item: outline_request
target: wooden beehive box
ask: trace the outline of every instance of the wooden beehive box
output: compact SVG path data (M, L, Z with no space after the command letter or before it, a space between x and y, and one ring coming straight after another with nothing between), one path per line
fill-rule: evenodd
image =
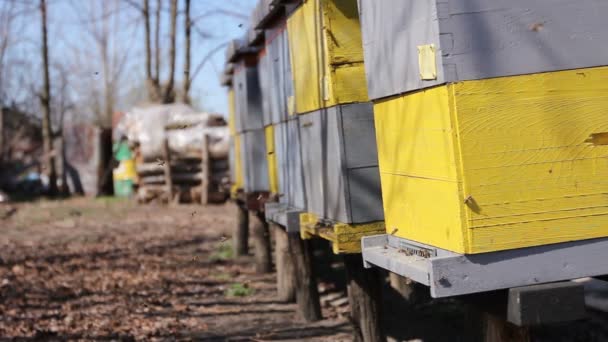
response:
M244 191L248 193L269 191L269 183L267 157L265 129L255 130L242 133L240 141L241 146L240 150L243 166L243 178L244 182L243 187Z
M479 253L608 236L607 162L608 146L604 145L608 124L604 110L608 104L607 88L608 70L599 66L608 64L604 18L608 12L608 2L596 0L574 2L560 1L489 0L485 1L360 0L369 94L373 101L387 233L461 253Z
M608 236L608 157L606 109L608 105L608 67L593 68L454 83L376 102L375 117L387 232L397 231L397 236L462 253L478 253Z
M273 126L275 142L275 149L277 168L277 174L279 202L287 204L291 208L302 210L306 209L306 193L304 187L304 181L298 117L294 116L288 122L281 122Z
M246 37L245 39L233 40L228 46L226 52L227 63L231 63L231 70L232 74L231 83L234 99L234 129L238 134L246 131L263 129L263 113L258 65L259 59L259 48L254 46L250 46Z
M298 114L305 113L340 104L359 102L364 102L368 100L364 73L360 28L356 0L307 0L293 12L287 22L292 74L294 82L295 110Z
M383 220L382 200L377 162L377 156L372 107L370 103L358 103L332 107L299 116L304 180L307 197L307 211L316 215L321 219L350 224L373 222Z
M608 14L608 2L601 0L561 1L547 0L360 0L359 4L369 96L372 100L445 83L606 65L608 58L608 38L605 19Z

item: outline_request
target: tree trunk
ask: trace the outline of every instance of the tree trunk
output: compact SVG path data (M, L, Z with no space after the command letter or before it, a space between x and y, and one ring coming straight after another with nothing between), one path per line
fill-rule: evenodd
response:
M5 151L4 144L4 112L3 108L0 107L0 164L1 166L4 160L4 149Z
M364 269L361 254L346 254L344 258L347 280L349 301L351 308L351 322L354 326L354 341L374 342L386 341L386 338L382 322L382 279L377 268Z
M112 130L107 128L99 127L99 142L97 147L99 152L98 169L98 188L97 195L113 195L113 175L112 171L114 167L112 149Z
M176 37L177 15L177 0L171 0L171 14L170 33L169 37L170 41L169 60L169 76L168 80L163 97L163 103L170 103L174 102L174 83L176 55Z
M161 62L160 57L161 53L160 40L160 35L161 13L161 0L157 0L157 3L155 15L155 75L154 77L157 83L160 79L160 68Z
M148 100L151 102L158 102L161 96L158 75L154 76L152 73L152 51L151 40L150 15L149 0L143 0L143 7L142 14L144 18L145 48L146 87L148 94ZM158 36L158 18L157 16L156 29L157 29L156 33ZM157 53L156 57L158 58L158 51L159 47L157 45ZM156 63L159 63L157 59Z
M254 221L252 228L253 239L255 258L255 268L257 273L262 274L272 272L272 266L271 243L269 227L263 218L263 214L257 213L253 215Z
M300 239L299 235L288 234L289 248L292 254L295 268L296 288L296 301L298 305L298 311L302 318L309 322L317 321L322 319L319 296L317 285L317 280L315 275L310 241Z
M429 288L414 281L410 279L391 272L389 276L391 287L400 294L409 304L413 305L421 303L430 300Z
M185 0L185 18L184 22L185 34L184 40L185 44L184 60L184 70L183 93L182 95L184 103L190 103L190 98L189 96L190 84L191 44L191 31L190 8L190 0Z
M248 245L249 235L249 215L248 210L239 204L237 204L237 225L235 226L235 230L233 234L233 247L235 256L246 256L249 251Z
M44 164L44 168L47 174L49 182L49 196L56 196L58 192L57 183L57 176L55 162L55 158L53 154L53 139L51 123L51 112L50 103L51 99L50 90L49 61L48 53L47 16L46 0L40 0L40 5L42 37L42 50L44 82L43 86L43 90L41 98L42 112L42 134L43 142Z
M294 302L296 289L295 268L293 259L289 249L288 233L281 227L275 224L271 224L273 228L275 239L275 260L277 280L277 291L279 300L286 302Z

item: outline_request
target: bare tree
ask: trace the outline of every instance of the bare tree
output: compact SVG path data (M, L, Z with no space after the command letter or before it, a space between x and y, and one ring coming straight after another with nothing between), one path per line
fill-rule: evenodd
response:
M44 164L44 168L47 173L49 182L49 196L56 196L58 192L57 183L57 177L53 147L53 136L51 126L51 108L50 103L51 99L50 88L48 45L47 10L46 0L40 0L41 27L42 35L42 47L41 51L43 62L43 76L44 80L43 89L41 96L42 114L42 132L43 142Z
M170 41L169 58L169 72L168 81L164 91L163 99L163 103L169 103L173 102L175 98L174 89L175 68L176 56L176 38L177 16L177 0L171 0L171 6L170 21L171 19L169 37Z
M182 99L184 103L190 103L190 99L189 94L191 82L190 75L191 53L191 29L190 6L190 0L185 0L184 17L184 42L185 46L184 59L184 73L183 90Z

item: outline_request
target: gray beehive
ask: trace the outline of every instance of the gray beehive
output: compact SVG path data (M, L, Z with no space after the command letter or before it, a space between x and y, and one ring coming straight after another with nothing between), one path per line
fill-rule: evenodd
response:
M266 154L265 133L263 129L244 132L241 137L241 149L243 165L244 191L248 193L262 191L268 191L269 189L268 170Z
M289 121L279 123L274 125L275 143L275 149L277 161L279 188L280 197L279 201L295 209L304 210L306 206L303 174L302 169L302 159L300 147L300 139L298 117L293 115Z
M362 28L369 98L374 99L386 97L443 83L607 65L608 61L608 36L605 32L608 13L608 0L426 0L359 0L360 17ZM421 80L419 62L419 47L434 45L436 76Z
M345 223L363 223L383 220L383 213L380 180L378 165L372 103L357 103L331 107L299 116L299 121L304 179L307 198L307 211L313 213L322 218Z
M235 69L233 77L233 84L235 96L235 125L236 131L240 133L253 130L258 130L263 128L263 117L261 93L257 66L249 65L245 60L241 60Z
M267 86L263 87L264 107L264 124L267 125L287 121L289 109L289 102L293 100L293 85L289 55L288 36L285 27L279 27L266 30L266 40L267 44L263 67Z

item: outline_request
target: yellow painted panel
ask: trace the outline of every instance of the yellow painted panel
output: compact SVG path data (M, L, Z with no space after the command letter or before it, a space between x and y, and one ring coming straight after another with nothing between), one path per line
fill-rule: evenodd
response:
M234 91L231 87L228 92L228 107L229 111L228 116L229 131L232 136L236 135L235 114L235 100Z
M363 63L356 63L340 66L335 68L332 73L332 79L333 83L330 88L331 94L335 94L335 96L331 96L326 103L326 106L331 107L339 104L359 102L367 102L368 98L364 65Z
M265 135L267 155L268 171L269 180L270 192L275 194L279 193L278 184L278 173L277 160L275 151L274 132L274 126L270 125L265 127Z
M381 172L382 195L384 203L386 232L393 235L436 246L457 252L464 252L465 242L464 229L460 215L462 211L458 185L456 182L404 176Z
M305 113L339 104L368 101L363 60L362 41L356 0L309 0L304 2L288 20L288 32L290 48L290 58L294 83L295 103L295 112L299 114Z
M321 92L323 79L322 55L319 44L317 43L320 39L319 28L320 30L319 0L307 0L289 17L287 24L292 75L294 81L295 111L298 113L303 113L314 110L321 107L323 96Z
M452 85L458 121L464 180L464 195L474 200L474 205L466 209L472 244L467 250L473 253L608 236L608 146L593 143L592 137L608 131L608 120L605 112L608 107L608 68L603 67L465 82Z
M327 62L331 65L337 65L360 62L363 62L363 52L361 30L358 11L357 0L321 0L323 4L324 41L326 48Z
M374 107L384 206L387 232L406 238L461 253L480 253L608 236L608 146L601 137L608 136L608 120L606 114L608 104L608 68L601 67L539 74L460 82L377 102Z
M243 169L241 151L241 136L237 134L233 137L234 141L234 147L235 177L234 182L231 189L233 193L243 188L244 186Z
M454 135L450 115L448 88L444 86L422 91L409 95L378 102L374 104L374 112L377 142L379 165L381 172L414 177L446 181L457 181L456 162L454 150Z

